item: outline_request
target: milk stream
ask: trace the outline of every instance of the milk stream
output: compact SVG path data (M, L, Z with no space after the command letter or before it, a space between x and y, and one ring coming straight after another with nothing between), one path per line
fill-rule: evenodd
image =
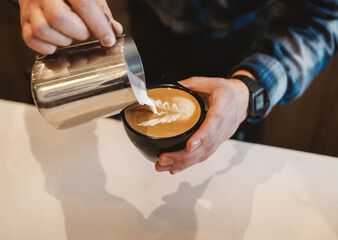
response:
M145 82L133 73L128 69L127 68L127 73L132 89L137 100L141 105L148 105L155 114L158 114L156 107L153 101L148 97L146 87Z

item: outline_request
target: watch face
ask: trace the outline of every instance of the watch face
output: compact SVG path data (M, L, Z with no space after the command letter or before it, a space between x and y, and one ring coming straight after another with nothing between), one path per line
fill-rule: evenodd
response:
M264 93L262 92L258 94L255 99L256 99L255 106L255 111L258 112L264 109Z

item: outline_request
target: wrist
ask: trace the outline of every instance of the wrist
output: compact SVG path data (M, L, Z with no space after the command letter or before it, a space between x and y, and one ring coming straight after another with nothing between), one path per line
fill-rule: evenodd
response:
M235 72L230 76L232 77L236 76L241 75L247 76L255 80L256 82L257 80L249 71L245 70L239 70Z
M235 92L235 96L237 104L238 111L237 112L238 119L242 122L243 121L247 118L249 111L249 101L250 93L248 88L244 83L237 79L228 79L228 81L232 82L233 88Z
M232 77L239 76L246 76L251 78L257 81L256 79L249 71L245 70L238 70L231 75L230 79L237 82L241 87L241 94L243 101L243 107L241 108L245 109L245 116L243 120L243 121L248 118L249 113L250 95L250 90L246 84L240 80Z

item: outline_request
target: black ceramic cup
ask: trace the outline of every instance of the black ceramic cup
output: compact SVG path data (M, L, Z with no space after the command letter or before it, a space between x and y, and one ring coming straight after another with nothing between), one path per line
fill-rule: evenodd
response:
M145 135L133 129L128 123L125 116L125 112L128 107L127 107L121 111L121 115L125 131L131 141L144 156L152 162L156 162L161 154L165 152L171 152L183 149L186 147L186 144L189 139L199 128L204 120L206 113L205 106L202 99L194 92L186 88L181 85L175 84L159 84L148 89L159 88L172 88L182 90L192 95L198 102L200 106L201 110L201 114L196 124L185 132L181 134L175 136L169 137L154 137Z

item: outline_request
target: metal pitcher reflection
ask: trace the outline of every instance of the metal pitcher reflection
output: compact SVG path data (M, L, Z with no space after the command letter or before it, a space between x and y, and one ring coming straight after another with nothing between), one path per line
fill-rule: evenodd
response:
M116 44L110 48L105 48L100 45L98 41L95 41L59 49L55 54L39 57L37 59L33 66L31 80L32 94L37 107L44 119L55 127L61 129L72 127L92 120L117 114L125 107L137 101L132 90L128 77L127 71L131 72L141 79L145 84L145 77L142 62L135 44L131 38L127 36L122 36L117 38Z

